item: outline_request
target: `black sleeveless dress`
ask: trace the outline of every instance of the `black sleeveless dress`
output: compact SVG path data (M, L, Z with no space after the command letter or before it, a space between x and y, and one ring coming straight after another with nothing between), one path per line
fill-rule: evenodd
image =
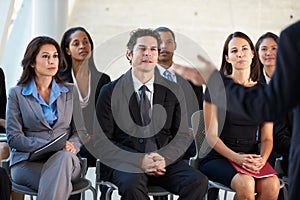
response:
M246 119L242 116L237 113L234 113L218 109L218 115L219 121L221 120L219 113L224 113L226 114L224 123L224 127L219 127L220 136L219 137L225 144L227 147L236 152L245 153L259 154L258 142L257 138L258 136L258 132L259 124L250 121ZM200 167L200 171L204 173L210 180L219 182L229 187L232 179L238 172L234 169L227 159L221 155L213 149L201 160ZM211 102L208 90L206 90L205 97L205 101ZM250 88L245 89L252 89L258 87L263 88L262 84L258 83L258 84ZM231 103L227 101L227 105Z

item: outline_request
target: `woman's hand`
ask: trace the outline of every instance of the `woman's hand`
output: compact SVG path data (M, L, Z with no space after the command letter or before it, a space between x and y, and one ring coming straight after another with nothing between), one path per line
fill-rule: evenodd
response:
M240 165L241 166L248 171L252 172L253 173L258 173L265 164L265 163L262 158L261 155L253 154L241 154L241 161L242 161Z
M66 140L66 144L64 148L63 149L67 151L71 151L72 153L76 154L76 149L73 142L67 141Z
M0 117L0 126L4 128L6 128L6 120L5 119L1 119Z

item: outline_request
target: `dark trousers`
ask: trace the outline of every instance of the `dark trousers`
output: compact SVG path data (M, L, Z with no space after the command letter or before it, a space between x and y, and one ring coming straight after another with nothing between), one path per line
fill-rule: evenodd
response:
M299 144L297 144L297 146L293 144L290 149L289 165L288 178L289 185L288 192L288 199L291 200L299 199L300 190L299 192L300 184L300 151ZM297 138L297 140L295 136L295 141L300 141L300 138ZM299 137L300 137L300 136L296 136Z
M80 155L82 157L87 158L87 163L88 167L95 167L96 165L96 158L88 151L84 145L80 148L79 156Z
M4 169L0 167L0 199L3 200L10 200L11 184L10 178L9 178L7 173L6 173L5 169Z
M167 167L166 170L167 171L165 175L160 177L148 176L147 174L129 173L116 170L112 169L112 176L110 181L118 186L119 194L122 200L138 200L149 199L148 192L148 185L155 185L160 186L170 192L174 194L179 195L180 199L196 200L203 199L207 191L208 184L208 180L206 176L199 171L191 167L184 161L180 161Z
M217 188L212 188L208 190L208 197L207 195L208 198L206 199L211 200L217 200L219 195L219 189Z
M153 199L156 200L168 200L168 196L166 195L162 196L154 196Z

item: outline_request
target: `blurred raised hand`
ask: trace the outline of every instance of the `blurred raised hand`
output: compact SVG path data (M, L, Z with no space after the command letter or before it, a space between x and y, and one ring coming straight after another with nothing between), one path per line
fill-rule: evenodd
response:
M200 86L201 85L206 84L206 83L213 72L217 70L216 66L212 63L199 54L197 57L200 62L199 66L197 67L190 67L184 66L177 64L175 64L173 70L174 68L175 73L179 74L181 76L187 80L191 81L192 82L196 85Z

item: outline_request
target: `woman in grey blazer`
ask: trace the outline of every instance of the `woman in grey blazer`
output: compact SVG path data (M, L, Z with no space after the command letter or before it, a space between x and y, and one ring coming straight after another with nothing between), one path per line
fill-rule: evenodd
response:
M19 184L24 185L38 191L38 199L44 200L53 199L67 200L72 190L72 185L71 181L75 181L80 175L81 166L78 158L76 155L80 149L81 145L78 135L79 130L74 127L73 105L76 109L76 103L73 91L73 86L62 81L57 72L60 65L60 59L61 53L60 48L57 42L50 37L35 37L28 45L22 61L23 72L17 86L10 89L8 99L7 114L6 118L8 143L11 149L11 173L13 181ZM55 138L56 138L68 131L69 135L64 147L45 159L34 161L29 160L30 153L36 150Z

